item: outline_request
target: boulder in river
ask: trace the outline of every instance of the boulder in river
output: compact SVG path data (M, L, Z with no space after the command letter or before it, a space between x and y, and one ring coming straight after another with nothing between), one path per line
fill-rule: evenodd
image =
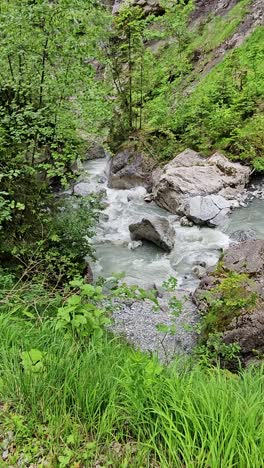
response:
M173 249L175 240L175 231L166 218L158 217L150 217L146 218L143 218L140 222L130 225L129 229L132 241L146 240L155 244L159 247L167 252L169 252Z
M184 207L185 214L187 218L197 224L206 224L213 227L219 225L223 221L225 217L229 212L232 205L231 203L220 195L209 195L205 196L196 196L189 199Z
M227 214L232 204L227 205L226 200L233 200L245 190L245 185L249 182L250 172L250 168L237 163L230 162L226 157L219 153L216 153L209 158L205 158L198 153L189 149L187 149L176 157L161 170L154 171L153 176L153 192L154 198L157 204L171 212L182 216L186 216L190 219L199 224L205 224L214 225L219 224L223 216ZM218 198L206 198L213 195L221 196ZM216 222L211 222L214 217Z
M84 158L86 160L90 160L101 159L106 157L106 153L104 148L101 144L94 142L89 146L89 148L86 152Z
M154 166L154 162L152 159L145 155L143 151L137 148L136 143L131 142L126 144L122 145L117 153L111 160L109 174L109 187L117 189L129 189L138 186L142 186L149 190L152 184L152 171Z

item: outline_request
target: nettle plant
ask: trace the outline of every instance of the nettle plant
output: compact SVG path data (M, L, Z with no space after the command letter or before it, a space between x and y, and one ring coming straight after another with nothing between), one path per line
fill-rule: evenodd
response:
M57 317L56 330L63 330L68 337L72 336L76 338L91 338L92 336L98 340L102 339L104 332L104 328L111 323L107 310L102 305L103 300L106 299L101 286L94 286L90 284L85 284L82 279L77 279L70 282L70 285L75 288L78 288L78 292L70 296L63 305L63 306L58 309Z

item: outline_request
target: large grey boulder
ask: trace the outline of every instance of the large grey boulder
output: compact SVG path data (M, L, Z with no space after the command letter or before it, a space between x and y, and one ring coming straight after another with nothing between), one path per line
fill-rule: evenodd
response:
M155 163L133 144L126 146L122 146L115 156L111 159L109 173L109 187L119 189L129 189L138 186L142 186L150 190L152 183L152 171Z
M219 225L225 219L225 215L228 214L232 205L228 200L219 195L209 195L205 196L198 196L190 198L184 207L184 211L187 218L197 224L206 224L213 227Z
M131 225L130 224L129 229L132 241L146 240L155 244L159 247L167 252L169 252L173 249L175 240L175 231L166 218L158 217L150 217L144 218L139 222Z
M209 158L205 158L196 152L189 149L187 149L176 157L161 170L154 171L153 176L153 192L154 198L157 204L162 207L173 213L185 216L197 223L215 225L220 223L223 215L227 214L233 203L228 204L224 200L233 200L244 191L245 185L249 182L250 172L249 168L238 163L230 162L226 157L219 153L216 153ZM208 197L216 194L218 197ZM214 217L216 222L210 222Z
M229 249L225 253L222 262L225 269L229 271L234 271L238 273L245 273L255 277L259 277L264 280L264 240L249 240L239 244L232 244Z

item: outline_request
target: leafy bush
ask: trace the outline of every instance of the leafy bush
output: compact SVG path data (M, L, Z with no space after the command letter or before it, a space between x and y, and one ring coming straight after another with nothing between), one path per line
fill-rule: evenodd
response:
M208 304L208 311L204 316L202 322L202 334L207 337L211 333L224 331L227 325L236 317L255 306L259 295L254 290L254 282L245 274L240 274L232 272L225 277L222 277L219 285L209 291L205 291L203 295L204 298Z
M85 284L81 281L76 280L71 282L71 286L78 287L80 292L70 296L62 306L58 309L56 329L65 331L66 336L72 335L78 338L88 338L95 337L96 340L101 340L104 334L104 327L110 323L110 320L107 316L106 310L102 307L102 300L107 298L102 294L102 287L89 284Z

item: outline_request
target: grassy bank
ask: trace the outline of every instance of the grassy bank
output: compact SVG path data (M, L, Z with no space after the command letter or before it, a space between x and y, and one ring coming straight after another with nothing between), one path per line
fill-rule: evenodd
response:
M66 339L64 334L55 330L53 319L35 323L3 314L0 318L0 363L1 433L2 457L1 466L24 466L77 467L112 466L117 467L157 467L263 467L264 441L263 391L264 387L263 369L246 371L239 375L233 375L225 371L188 366L180 361L165 369L154 359L135 351L113 338L105 336L100 342L93 339L89 341Z

